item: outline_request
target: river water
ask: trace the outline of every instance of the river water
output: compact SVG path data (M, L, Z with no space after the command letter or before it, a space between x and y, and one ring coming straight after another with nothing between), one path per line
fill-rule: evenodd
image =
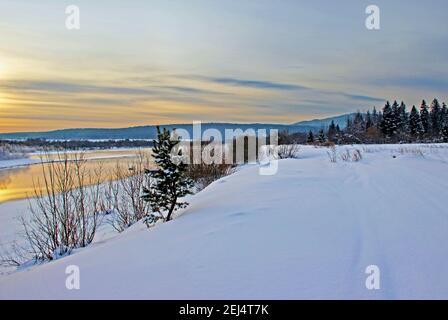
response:
M25 199L34 195L35 188L40 189L40 185L43 180L43 171L48 169L49 163L41 163L42 155L34 154L29 157L39 163L7 169L0 170L0 203L13 200ZM149 149L114 149L110 150L83 151L83 158L86 160L85 167L88 172L101 168L105 181L112 179L112 172L119 166L124 168L131 167L133 163L142 152L149 156ZM60 155L55 154L45 155L45 161L57 160ZM69 153L68 155L69 159L72 157ZM75 152L72 156L75 157Z

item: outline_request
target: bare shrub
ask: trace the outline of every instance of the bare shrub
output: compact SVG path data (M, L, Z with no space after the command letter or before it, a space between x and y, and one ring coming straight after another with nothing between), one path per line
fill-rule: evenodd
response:
M363 157L362 158L362 154L360 150L357 149L353 152L352 157L352 161L355 162L361 161Z
M142 191L144 186L148 185L148 177L145 173L145 169L152 167L150 156L141 150L135 159L127 162L125 166L117 164L111 175L111 180L106 184L105 191L104 210L108 213L112 214L112 218L108 220L117 231L121 232L146 216L148 212L148 204L142 198Z
M34 188L35 199L29 201L30 217L21 219L27 245L26 250L31 259L38 261L46 261L55 259L60 256L68 254L74 249L87 246L93 241L99 222L101 203L102 170L100 166L92 172L87 170L82 154L57 153L56 161L47 154L45 159L41 160L43 181L38 181Z
M330 151L327 151L327 154L330 160L330 162L335 163L337 162L337 151L335 146L334 145L330 147Z
M201 151L193 154L193 147L191 150L191 158L195 158L187 167L186 176L195 182L196 190L201 190L209 185L216 180L217 180L232 173L235 167L233 164L225 163L226 151L225 145L218 146L213 142L206 142L201 144ZM220 154L216 154L215 162L211 157L215 156L213 149L213 147L217 147L216 151L221 149ZM205 149L207 155L204 157L202 156ZM233 150L233 155L235 158L235 147Z
M421 148L403 147L404 148L400 148L396 151L402 155L409 154L407 155L412 155L422 157L424 157L424 153L422 149Z
M279 145L277 148L277 155L279 159L286 159L290 158L294 159L298 158L300 149L300 146L297 144L292 144L288 145Z
M220 164L206 164L203 163L199 164L190 164L187 168L186 175L196 183L196 187L200 190L204 188L216 180L217 180L232 173L234 169L233 165L224 163Z
M344 153L341 153L340 158L341 156L341 160L345 162L349 162L351 158L351 155L349 150L347 148Z
M17 268L21 266L25 262L31 259L29 254L22 245L19 245L17 241L13 241L7 248L4 244L0 246L0 265L7 267L13 267Z
M341 153L340 157L342 161L347 162L358 162L362 160L363 158L362 153L359 149L355 149L352 154L349 149L346 149L344 153Z

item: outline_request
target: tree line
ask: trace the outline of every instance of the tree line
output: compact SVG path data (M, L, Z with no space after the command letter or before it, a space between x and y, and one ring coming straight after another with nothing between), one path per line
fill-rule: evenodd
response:
M307 143L325 143L329 142L338 144L357 143L435 143L448 142L448 109L445 103L440 103L438 99L434 99L429 106L424 99L418 109L415 105L409 110L404 102L399 103L395 100L391 105L388 100L380 112L375 107L365 113L358 112L353 116L348 117L345 127L341 128L333 120L327 129L322 129L316 134L310 131L307 137Z

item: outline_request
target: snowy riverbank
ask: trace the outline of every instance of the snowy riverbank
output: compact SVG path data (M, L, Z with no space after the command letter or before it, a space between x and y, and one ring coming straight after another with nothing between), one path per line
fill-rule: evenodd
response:
M230 176L217 181L190 199L190 205L177 219L148 231L142 224L135 225L123 233L59 260L0 278L0 298L110 299L281 299L350 298L369 299L448 298L448 231L447 197L448 193L448 145L384 145L378 146L338 147L337 163L330 162L327 148L302 147L300 158L280 161L278 174L271 176L259 176L257 166L246 166ZM11 224L17 202L0 205L0 240L6 231L12 236ZM365 288L365 268L375 264L381 269L381 289L370 291ZM66 270L69 265L80 266L80 290L66 290ZM362 151L362 161L346 162L340 159L346 149Z

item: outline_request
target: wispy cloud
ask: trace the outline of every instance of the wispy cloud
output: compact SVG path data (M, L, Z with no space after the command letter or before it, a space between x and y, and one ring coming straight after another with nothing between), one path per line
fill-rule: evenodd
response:
M342 95L353 100L367 102L384 102L385 100L386 99L375 97L363 95L349 94L347 94L346 93Z
M243 79L228 77L214 77L195 75L188 76L180 76L184 78L189 78L197 80L206 81L218 84L234 86L260 89L281 90L291 91L296 90L306 90L311 88L301 85L285 83L276 82L264 80L253 80Z
M163 89L182 93L195 94L210 94L214 95L219 94L225 94L227 93L203 89L190 87L182 86L156 86L155 88Z
M265 89L284 90L301 90L308 89L307 87L293 84L289 84L274 82L266 81L248 80L244 80L232 78L208 78L212 81L216 83L234 85L232 86L237 86L255 88Z
M146 95L154 93L154 91L149 89L132 87L116 86L105 86L89 84L82 84L69 82L43 81L21 80L11 80L9 81L5 81L0 84L0 88L18 91L45 91L54 92L77 93L98 93L117 94L140 95Z

